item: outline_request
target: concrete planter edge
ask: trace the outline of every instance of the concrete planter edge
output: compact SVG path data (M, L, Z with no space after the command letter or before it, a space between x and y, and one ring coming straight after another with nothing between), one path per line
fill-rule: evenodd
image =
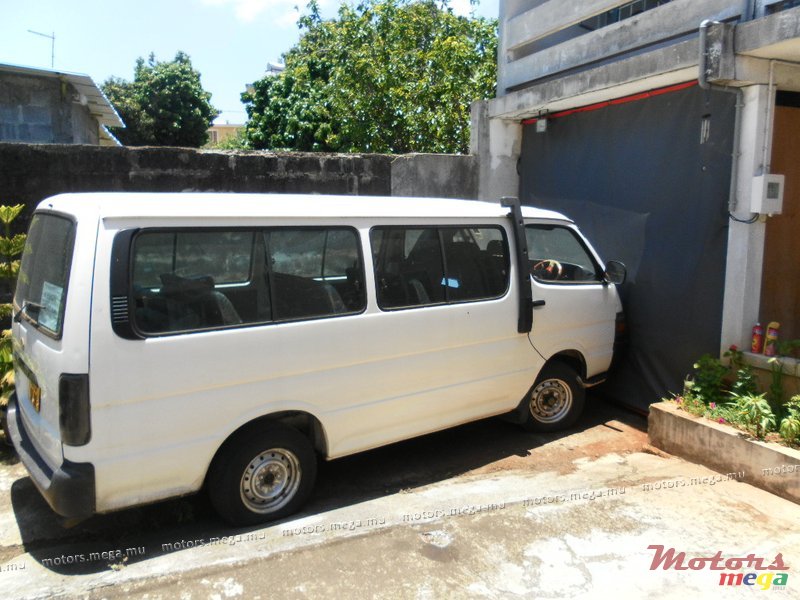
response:
M648 421L648 435L653 446L666 452L726 474L743 473L738 479L794 502L800 504L800 451L777 444L753 439L743 432L730 426L692 415L680 409L673 402L660 402L650 406Z

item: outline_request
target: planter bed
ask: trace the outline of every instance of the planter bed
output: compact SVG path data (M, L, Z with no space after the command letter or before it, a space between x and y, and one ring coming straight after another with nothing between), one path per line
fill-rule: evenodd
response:
M744 473L740 480L800 504L800 451L778 444L755 440L747 434L730 426L692 415L680 409L673 402L661 402L650 406L648 421L648 433L652 445L666 452L706 466L722 473Z

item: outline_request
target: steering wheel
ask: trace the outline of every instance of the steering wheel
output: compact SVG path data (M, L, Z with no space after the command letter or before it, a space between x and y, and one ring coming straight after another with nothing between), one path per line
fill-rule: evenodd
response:
M550 280L558 280L562 275L564 270L562 264L558 261L551 259L545 259L539 261L532 265L531 272L535 278Z

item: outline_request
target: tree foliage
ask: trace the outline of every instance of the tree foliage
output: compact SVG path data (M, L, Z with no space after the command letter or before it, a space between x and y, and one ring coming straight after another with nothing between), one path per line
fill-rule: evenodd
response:
M455 16L445 0L363 0L355 6L342 3L336 19L322 20L315 0L308 4L309 14L297 21L302 33L299 43L284 55L285 70L277 76L268 75L254 84L254 93L242 95L249 117L246 134L249 144L255 148L327 151L385 152L392 153L423 152L463 153L468 150L470 102L495 95L497 23L493 20Z
M179 50L172 61L156 61L155 56L151 53L147 61L140 57L136 62L133 81L129 82L121 78L111 77L102 86L102 90L126 124L126 128L113 128L112 132L125 145L138 146L145 145L199 147L208 141L207 129L219 113L210 103L211 94L203 89L200 80L200 74L193 67L189 56Z

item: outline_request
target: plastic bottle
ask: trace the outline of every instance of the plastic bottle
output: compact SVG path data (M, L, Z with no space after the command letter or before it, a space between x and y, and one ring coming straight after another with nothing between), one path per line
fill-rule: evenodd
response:
M770 322L767 327L764 348L764 356L775 356L777 352L777 343L780 324L777 322Z
M753 326L752 333L751 352L756 354L760 354L763 352L764 334L764 330L759 321Z

